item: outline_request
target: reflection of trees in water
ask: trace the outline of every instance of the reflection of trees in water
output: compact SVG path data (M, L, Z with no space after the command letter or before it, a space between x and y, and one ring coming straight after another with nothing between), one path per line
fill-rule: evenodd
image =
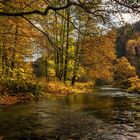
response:
M131 98L123 97L114 97L95 94L89 94L85 95L81 94L82 95L72 95L68 96L61 100L40 102L33 105L26 105L22 106L18 105L18 107L14 106L4 110L0 112L0 135L5 135L6 140L16 139L20 140L24 140L28 139L32 140L59 139L78 139L82 138L89 139L94 137L96 139L103 139L102 136L107 137L112 136L116 137L116 134L121 130L127 131L128 128L132 128L139 127L139 125L135 125L140 121L136 119L134 114L139 111L134 108L140 106L134 102L137 102ZM129 126L129 124L133 124L133 126ZM135 106L131 105L135 103Z
M77 104L85 106L86 105L91 105L96 108L105 108L109 107L110 109L111 105L112 107L113 101L112 97L105 97L107 96L102 97L98 95L86 95L80 94L82 95L72 95L65 98L65 102L70 106L73 106Z

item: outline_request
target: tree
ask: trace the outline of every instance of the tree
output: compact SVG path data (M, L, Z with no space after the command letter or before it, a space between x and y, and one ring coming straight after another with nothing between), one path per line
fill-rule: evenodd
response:
M127 12L139 9L137 6L132 3L124 1L116 0L109 1L105 1L97 0L99 1L89 0L84 1L82 0L54 0L50 1L44 0L45 1L35 0L20 1L18 0L13 0L4 1L4 0L0 2L0 15L4 22L11 21L6 24L12 32L10 35L3 36L1 48L2 53L1 58L1 70L8 75L7 67L13 69L17 67L23 67L25 60L29 56L33 55L35 43L32 42L37 42L39 49L44 51L46 58L41 58L37 61L42 62L47 62L42 67L46 67L46 71L48 71L48 61L52 61L54 64L55 75L57 79L66 83L67 80L71 80L71 85L73 85L77 79L79 72L80 68L83 69L85 68L87 73L94 65L94 70L92 74L88 74L94 76L94 79L105 79L112 76L111 67L112 69L112 62L115 58L114 47L114 40L111 36L107 35L106 31L99 35L99 28L98 26L108 21L111 17L110 13ZM100 71L100 66L96 63L102 63L106 71ZM92 58L87 58L91 50ZM11 42L10 45L7 45L7 41L9 38ZM86 58L83 63L82 56ZM21 37L24 32L26 35ZM91 66L87 66L89 62ZM99 76L99 72L101 73L101 77ZM110 52L107 55L106 51ZM31 36L27 38L25 37L26 36ZM4 31L4 35L7 33ZM49 59L47 58L49 53ZM124 30L128 33L129 31ZM110 7L111 3L113 5ZM123 7L122 9L119 7ZM129 34L125 34L125 36ZM19 44L16 42L20 42ZM11 54L9 53L11 50ZM45 54L45 50L47 53Z
M91 14L98 16L98 12L104 12L104 8L103 10L101 6L100 8L102 9L92 11L95 5L96 5L99 3L101 3L101 0L95 1L91 1L85 0L87 1L77 0L71 0L67 2L65 1L61 1L63 2L56 1L57 4L60 3L61 3L61 7L60 5L54 5L55 4L48 1L39 1L41 0L33 1L30 0L26 1L21 1L13 0L15 1L9 0L8 1L2 0L0 3L1 8L0 15L1 16L18 16L35 15L33 14L40 15L46 15L50 12L48 11L58 11L66 9L73 6L83 9L88 13ZM105 8L106 12L110 12L109 11L113 13L118 12L130 12L129 9L132 11L137 12L139 12L140 10L139 3L134 3L133 1L127 0L114 0L110 1L106 1L102 2L102 6L103 5L107 4L107 8ZM108 5L112 5L111 10L108 6ZM5 9L8 9L6 12ZM118 10L120 11L117 11Z
M116 47L117 55L119 58L122 57L126 57L133 66L136 67L136 70L138 74L140 71L140 64L139 66L140 60L140 43L139 39L140 35L139 24L139 20L138 22L131 24L126 24L126 25L121 27L117 29L117 34Z
M126 55L127 51L126 53L127 43L129 39L131 39L134 33L134 30L131 24L127 24L126 22L125 26L120 27L117 31L116 47L117 54L119 58L125 56L126 56Z
M12 71L16 71L16 69L20 69L20 68L24 70L27 69L27 63L25 59L31 57L32 57L33 51L33 39L37 34L37 32L35 32L27 22L23 22L23 20L18 18L19 17L14 18L6 17L5 18L1 18L0 29L0 74L1 78L8 78L12 76ZM28 67L29 68L32 72L32 67Z
M86 67L86 78L91 79L89 80L100 81L108 82L112 81L113 75L113 62L114 62L116 58L114 42L113 35L115 33L111 32L103 36L97 36L93 38L94 37L85 40L84 45L84 55L82 65L85 69ZM109 37L112 36L111 38ZM114 37L115 39L115 36Z
M119 59L118 59L116 64L115 65L114 74L114 78L115 82L119 85L121 85L125 87L126 87L128 80L133 77L136 77L137 73L136 75L136 71L135 67L130 64L128 60L124 57L123 57Z

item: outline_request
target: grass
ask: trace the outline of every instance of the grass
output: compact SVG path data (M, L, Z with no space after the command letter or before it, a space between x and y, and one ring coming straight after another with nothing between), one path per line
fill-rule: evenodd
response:
M6 105L10 105L23 102L34 100L38 100L51 98L55 98L62 97L66 95L73 94L80 94L89 93L93 92L93 85L95 85L91 82L83 83L76 83L75 86L70 86L69 84L65 84L61 82L54 80L56 81L47 81L44 79L39 79L39 83L42 83L42 89L44 90L40 91L41 92L37 94L29 93L22 93L14 94L12 95L8 93L2 94L1 93L0 100L0 104Z
M73 86L71 86L67 84L61 83L63 82L55 81L49 81L45 83L44 86L44 90L46 93L55 94L67 94L82 93L86 93L91 92L92 86L93 88L93 84L92 82L82 83L77 83Z

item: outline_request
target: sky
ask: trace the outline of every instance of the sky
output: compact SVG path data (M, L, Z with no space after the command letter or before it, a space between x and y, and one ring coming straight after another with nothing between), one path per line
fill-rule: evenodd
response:
M111 17L111 22L109 23L111 23L109 27L110 28L112 28L112 26L120 27L126 24L127 23L133 24L134 23L138 21L140 21L140 15L125 13L126 14L118 14L120 13L113 15Z
M136 22L140 20L140 17L137 15L138 16L134 15L126 14L122 14L122 18L123 17L125 22L132 23Z

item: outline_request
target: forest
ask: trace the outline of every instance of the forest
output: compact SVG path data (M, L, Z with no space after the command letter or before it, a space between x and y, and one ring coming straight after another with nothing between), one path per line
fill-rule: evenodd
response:
M140 140L140 0L0 0L0 140Z
M125 22L122 14L130 13L130 16L138 18L139 6L135 1L122 1L116 0L112 1L90 0L80 0L76 1L68 0L64 0L60 1L56 0L51 1L47 0L30 0L26 1L16 0L0 0L0 20L1 18L0 27L0 90L2 103L12 99L8 99L7 95L15 101L15 97L20 96L23 98L31 98L34 96L40 97L45 96L45 93L65 94L69 93L90 92L87 90L104 85L111 85L114 87L119 87L128 92L140 92L140 81L139 77L140 67L139 63L140 59L140 21L129 23Z

